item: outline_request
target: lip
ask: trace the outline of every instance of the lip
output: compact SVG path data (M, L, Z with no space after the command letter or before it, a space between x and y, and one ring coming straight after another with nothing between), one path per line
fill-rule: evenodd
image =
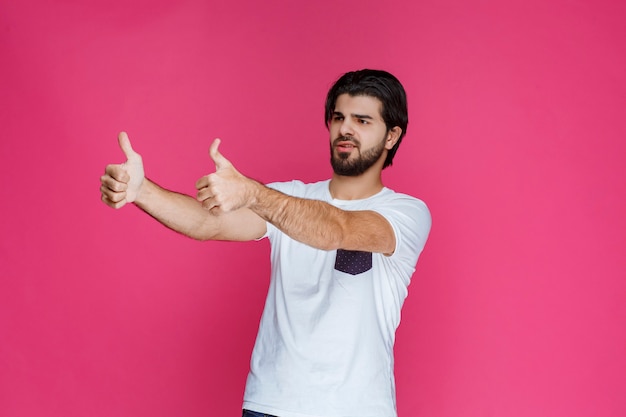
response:
M354 142L346 140L341 141L337 142L334 145L337 150L341 152L349 152L356 148L357 148L357 146Z
M340 143L335 146L335 147L338 152L345 153L351 152L352 150L356 148L356 147L354 144L350 143Z

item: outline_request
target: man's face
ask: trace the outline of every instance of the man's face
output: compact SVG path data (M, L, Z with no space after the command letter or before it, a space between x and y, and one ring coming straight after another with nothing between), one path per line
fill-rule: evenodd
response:
M384 121L381 116L382 104L380 100L370 96L351 96L347 94L341 94L336 100L334 112L329 125L330 137L331 164L336 174L346 176L358 176L380 161L381 168L384 161L383 154L387 147L388 131Z

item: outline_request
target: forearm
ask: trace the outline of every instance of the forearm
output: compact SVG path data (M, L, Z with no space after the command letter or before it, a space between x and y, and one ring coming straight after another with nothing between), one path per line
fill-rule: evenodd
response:
M170 191L163 188L146 178L143 183L139 194L134 204L142 210L170 229L189 237L200 240L213 239L217 232L217 223L218 219L203 209L200 203L190 196Z
M306 199L289 196L257 183L254 198L250 205L251 210L292 238L313 247L324 250L342 249L367 251L383 253L392 253L395 246L395 239L390 224L380 215L372 211L345 211L322 201Z

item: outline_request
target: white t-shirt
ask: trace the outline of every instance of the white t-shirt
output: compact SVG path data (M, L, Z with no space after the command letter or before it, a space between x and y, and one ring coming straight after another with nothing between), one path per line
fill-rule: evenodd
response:
M272 188L293 196L324 201L345 210L373 210L385 217L394 229L397 247L391 256L375 253L358 252L355 262L342 260L337 251L319 250L292 239L268 223L267 235L271 244L271 281L253 352L244 398L244 408L281 417L396 417L393 348L395 333L400 321L400 312L418 257L424 246L431 226L431 218L426 204L415 198L385 188L372 197L361 200L336 200L331 197L328 180L311 184L296 181L270 184ZM345 272L345 263L356 265L357 271Z

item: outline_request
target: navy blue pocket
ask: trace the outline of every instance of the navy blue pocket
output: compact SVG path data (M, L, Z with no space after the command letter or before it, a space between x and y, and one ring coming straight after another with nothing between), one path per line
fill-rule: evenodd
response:
M357 275L369 271L372 267L372 252L354 251L338 249L336 255L336 259L334 268L339 271L353 275Z

